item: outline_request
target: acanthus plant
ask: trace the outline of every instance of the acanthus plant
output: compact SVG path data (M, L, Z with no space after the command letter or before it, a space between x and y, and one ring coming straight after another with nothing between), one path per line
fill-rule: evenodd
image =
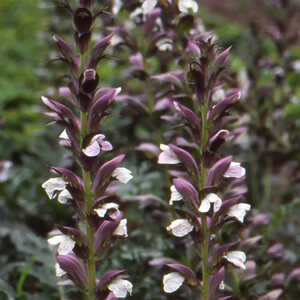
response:
M114 55L118 56L120 49L126 49L131 57L123 59L119 57L120 62L124 67L125 70L123 78L127 82L126 89L123 95L117 97L117 100L124 104L128 104L127 115L130 113L135 116L135 126L132 130L131 142L135 143L137 151L141 151L156 157L159 153L159 145L163 140L162 136L164 132L165 126L162 116L166 111L172 102L166 89L158 89L154 82L161 81L165 82L163 77L155 76L161 73L172 70L175 61L179 56L185 45L185 24L188 20L188 27L191 29L198 26L201 22L193 16L198 10L198 4L194 1L148 1L127 1L116 1L111 11L118 12L119 10L126 11L129 15L129 19L124 20L120 19L115 20L111 29L114 33L116 38L113 45ZM164 76L171 80L173 85L181 85L182 71L176 72L171 72ZM146 138L141 139L138 132L140 127L144 127L150 132Z
M174 220L165 228L176 237L184 237L189 235L193 241L195 251L199 254L197 262L193 261L188 265L177 263L166 264L173 271L163 276L163 288L166 293L172 293L179 289L184 282L197 291L201 291L201 299L228 299L220 296L219 290L224 288L225 274L227 270L231 276L235 286L231 288L225 283L225 290L242 299L237 280L236 268L246 270L246 255L243 250L239 248L239 239L237 234L231 233L228 242L227 229L233 231L235 222L243 223L246 214L251 208L250 204L245 203L244 195L247 191L245 184L245 169L229 155L225 156L218 152L221 146L234 137L227 127L237 120L237 116L227 114L229 110L240 98L240 91L233 88L227 90L222 98L218 93L221 87L225 89L226 79L226 69L230 48L220 52L212 36L204 32L200 34L191 35L186 50L192 57L188 72L183 77L190 87L189 91L177 89L170 92L170 96L173 100L173 117L168 118L177 133L173 137L174 142L167 145L161 145L161 152L158 158L158 164L176 165L181 164L184 169L170 171L172 178L171 194L169 203L174 209ZM176 145L176 139L181 136L186 142L184 147ZM198 270L201 260L201 272ZM186 82L181 84L186 87Z
M61 59L68 67L69 86L59 88L59 96L66 104L42 96L42 101L51 110L45 114L64 127L59 137L59 144L73 153L74 159L80 168L81 176L68 169L57 167L50 168L56 176L45 181L42 185L50 199L57 199L62 205L71 205L76 213L77 226L60 226L58 230L54 231L48 239L49 244L56 248L56 273L58 277L67 276L86 296L88 300L124 298L132 292L132 284L126 279L125 270L116 270L105 273L101 278L97 278L97 268L108 256L117 240L127 238L127 220L123 216L118 203L113 202L115 188L110 184L114 179L125 184L132 178L131 171L121 166L125 154L118 155L107 161L106 153L111 152L113 147L102 132L100 124L104 117L109 116L108 110L121 90L120 88L98 88L98 84L101 80L97 72L97 68L104 54L105 49L109 46L112 34L108 35L91 47L92 26L102 11L94 11L94 0L80 0L78 6L72 7L67 0L63 4L72 17L74 31L74 40L79 54L65 41L55 34L53 38L61 54Z

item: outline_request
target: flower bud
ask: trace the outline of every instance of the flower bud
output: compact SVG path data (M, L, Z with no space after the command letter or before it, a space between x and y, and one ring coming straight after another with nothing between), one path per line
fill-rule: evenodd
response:
M83 73L80 78L81 86L82 91L85 93L92 93L97 87L99 81L99 77L95 69L86 69Z
M74 33L74 37L78 50L79 48L80 53L83 54L87 51L90 42L91 36L91 32L84 33L82 34L78 32L76 32Z
M93 22L93 17L91 13L88 9L84 8L78 8L73 14L73 22L74 26L79 33L85 33L89 32Z
M67 254L69 255L58 255L56 258L62 270L64 270L69 276L77 286L83 287L87 287L88 283L88 276L85 268L81 263L76 256L72 254Z
M79 5L80 7L89 8L94 4L95 0L79 0Z

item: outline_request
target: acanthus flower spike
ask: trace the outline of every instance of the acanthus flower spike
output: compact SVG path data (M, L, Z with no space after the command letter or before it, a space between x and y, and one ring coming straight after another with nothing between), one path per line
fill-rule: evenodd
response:
M97 88L101 78L97 72L97 68L104 55L104 51L110 44L113 34L107 35L90 49L89 45L92 38L92 31L94 23L103 11L94 12L93 8L94 0L80 0L76 7L71 6L66 0L64 6L72 14L73 30L73 37L79 54L65 41L57 35L53 37L62 56L62 60L68 64L68 85L59 89L59 97L67 101L66 105L43 96L42 101L51 110L45 114L57 123L63 125L64 129L59 136L59 144L72 152L75 162L80 166L81 176L66 168L54 167L50 169L61 177L52 178L46 181L42 185L50 199L57 198L60 203L69 204L75 211L76 215L74 227L61 226L59 231L49 237L48 242L56 252L56 272L59 277L66 275L85 293L88 300L124 298L132 293L132 284L126 279L118 277L123 271L115 273L106 284L103 291L99 291L99 284L104 282L97 280L97 265L106 258L107 252L112 250L115 241L128 237L127 226L127 219L122 218L123 214L118 203L109 202L115 192L108 187L113 178L123 183L127 183L132 177L131 172L120 165L126 155L119 155L109 161L104 160L103 152L113 151L113 146L105 137L100 123L104 117L108 115L107 110L121 91L121 88Z

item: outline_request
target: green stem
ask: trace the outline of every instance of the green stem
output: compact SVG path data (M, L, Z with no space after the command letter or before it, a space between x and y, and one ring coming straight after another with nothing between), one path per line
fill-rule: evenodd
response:
M201 214L201 222L203 234L203 241L201 246L202 268L202 277L203 281L202 294L202 300L209 300L210 287L209 276L209 240L210 234L209 229L207 223L207 218L205 214ZM206 119L208 109L206 100L201 107L202 132L201 136L200 151L201 157L203 157L208 138L208 130L207 117ZM205 188L207 171L204 164L203 159L201 159L200 168L201 173L201 177L199 181L199 190Z
M201 217L203 232L203 236L204 236L202 245L201 249L202 263L202 276L203 282L202 295L202 299L204 300L208 300L209 298L209 268L208 261L209 257L208 253L209 249L209 232L207 224L207 219L205 215L202 215Z
M87 263L88 277L88 291L87 300L95 300L96 280L96 264L94 246L94 230L90 225L88 221L88 216L92 214L94 196L92 190L92 184L90 172L86 171L83 166L81 167L85 190L85 222L87 238L88 250L89 251ZM81 120L81 124L80 141L82 146L84 138L88 132L87 122L88 118L88 113L81 112L80 116Z

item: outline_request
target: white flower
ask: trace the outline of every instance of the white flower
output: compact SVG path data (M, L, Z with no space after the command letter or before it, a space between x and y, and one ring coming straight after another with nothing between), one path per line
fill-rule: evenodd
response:
M173 43L172 39L168 38L163 38L159 40L156 44L157 48L161 51L172 51L173 49Z
M102 218L106 216L107 211L112 210L114 210L114 212L110 214L110 218L111 217L117 216L115 215L118 214L119 210L119 205L117 203L109 202L111 203L106 203L101 206L100 208L94 209L98 216Z
M72 195L70 193L67 189L65 189L59 193L58 198L59 199L57 199L59 203L63 204L67 204L69 200L70 200L72 199Z
M9 179L10 175L9 177L9 170L12 166L12 162L10 161L1 161L0 164L0 182L4 182Z
M113 234L113 235L125 237L125 238L128 237L127 228L127 219L122 219L119 224L117 228L115 230Z
M70 141L69 137L67 133L66 129L65 129L60 133L59 138L65 140Z
M131 295L133 286L131 282L127 280L120 278L115 278L115 279L111 281L112 282L108 285L108 289L112 292L113 292L114 296L118 298L126 298L128 293L130 295Z
M180 11L180 12L184 13L188 13L190 9L194 12L192 13L197 13L198 9L198 5L196 1L192 0L179 0L178 3L178 7Z
M114 177L120 182L126 184L134 177L131 174L132 172L126 168L122 167L118 167L120 168L116 168L112 174L112 177Z
M223 176L226 177L240 178L244 176L246 173L246 172L245 168L241 167L239 162L231 162L229 167L228 169Z
M217 102L219 102L225 99L226 95L225 96L225 91L221 88L220 88L215 91L214 92L212 95L212 101L216 103Z
M158 159L158 163L161 164L176 164L180 163L180 161L176 155L171 149L169 146L162 144L161 143L160 148L162 151L159 156Z
M46 181L42 184L42 188L46 190L45 191L50 199L53 199L57 191L61 191L65 189L67 184L61 177L57 177L55 178L51 178Z
M173 185L170 187L171 195L169 202L170 206L171 204L172 206L175 201L179 201L183 199L183 196L179 193L174 185Z
M54 246L58 245L57 251L59 255L66 255L70 253L73 249L75 245L75 241L72 240L69 236L62 234L58 234L49 238L48 241L49 245Z
M103 152L104 151L109 151L113 149L112 145L107 141L103 140L105 139L105 136L101 134L98 134L93 137L88 145L82 151L86 156L90 157L94 157L100 154L102 149Z
M245 264L244 264L246 260L246 254L244 252L240 251L230 251L232 252L228 252L227 255L224 256L224 258L235 266L237 267L245 270L246 268Z
M142 10L144 15L149 14L155 7L157 3L157 0L145 0L143 4L142 5Z
M143 14L143 12L142 8L138 7L130 14L130 19L133 20L139 19L138 18L139 16Z
M220 290L224 290L225 289L225 285L223 280L222 280L219 285L219 288Z
M55 264L55 269L56 275L57 277L61 277L67 273L62 269L58 263Z
M112 10L113 14L117 14L120 10L122 6L122 1L120 0L114 0L113 3L113 5Z
M233 217L240 221L242 223L244 222L244 218L246 214L246 212L250 210L251 209L251 205L246 203L238 203L240 204L236 204L231 207L230 208L227 214L228 216Z
M218 197L219 196L213 193L209 193L201 202L201 204L198 210L202 213L207 213L210 209L211 203L214 203L213 209L215 213L221 208L222 203L222 199Z
M163 281L163 288L164 292L168 293L172 293L179 289L183 283L185 279L185 277L179 273L177 272L172 272L165 275L164 274Z
M300 60L295 60L292 64L293 69L297 72L295 73L299 73L300 71Z
M177 219L173 221L172 221L170 225L166 228L169 232L170 230L174 236L178 237L182 237L188 234L193 230L194 226L186 219Z

